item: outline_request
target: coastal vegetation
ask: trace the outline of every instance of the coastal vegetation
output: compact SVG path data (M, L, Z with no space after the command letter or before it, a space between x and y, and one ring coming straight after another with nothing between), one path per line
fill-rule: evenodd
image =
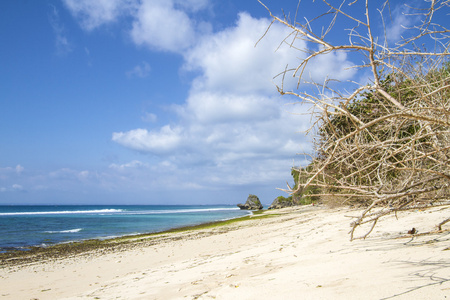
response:
M291 29L291 33L282 41L300 52L301 62L292 68L286 67L280 75L282 83L277 86L279 93L310 107L313 123L307 133L313 135L314 153L305 154L311 163L305 167L294 167L292 172L296 186L286 189L293 202L298 197L334 205L349 204L364 208L361 214L352 221L351 239L367 237L381 217L402 210L426 208L432 205L448 204L450 196L450 66L449 62L450 30L438 20L446 20L450 9L449 1L424 1L416 7L403 4L403 16L407 16L413 20L408 28L403 24L394 24L392 10L398 3L366 1L342 1L338 7L324 0L320 5L327 8L326 12L318 16L300 21L301 3L293 21L289 15L278 17L267 8L273 20ZM336 58L343 55L354 64L347 67L362 77L352 81L342 81L338 74L331 74L322 82L317 82L307 75L316 60L335 55ZM332 34L347 25L348 34L347 39L337 44ZM288 77L295 77L298 81L296 90L285 90L285 83ZM401 33L393 40L390 26L397 26ZM439 230L449 219L436 220ZM363 235L355 236L355 230L364 226Z

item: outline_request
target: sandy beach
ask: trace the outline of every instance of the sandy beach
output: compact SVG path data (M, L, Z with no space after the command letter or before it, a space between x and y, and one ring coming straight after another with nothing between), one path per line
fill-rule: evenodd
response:
M450 239L449 224L444 225L442 232L436 232L435 225L448 217L448 207L442 206L414 212L404 212L385 218L365 240L349 241L350 217L358 215L358 210L334 209L318 206L307 206L299 208L267 211L274 216L249 220L211 228L161 234L152 238L150 242L111 251L98 250L49 260L39 260L24 265L4 266L0 267L0 299L345 299L450 299ZM406 234L413 226L419 231L416 235Z

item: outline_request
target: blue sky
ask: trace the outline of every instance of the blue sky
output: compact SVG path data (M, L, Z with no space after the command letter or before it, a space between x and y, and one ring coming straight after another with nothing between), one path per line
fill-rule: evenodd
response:
M204 0L110 0L96 1L56 0L34 1L21 0L0 2L0 184L0 204L95 204L110 203L133 204L207 204L244 202L249 193L258 195L263 203L270 203L291 180L289 168L303 161L296 153L312 151L311 142L302 132L310 126L310 116L300 115L307 107L290 104L292 99L282 98L276 92L273 77L289 65L297 64L302 54L285 46L276 50L289 31L276 23L258 46L254 46L270 24L269 14L257 1L227 0L220 1ZM354 71L342 71L351 61L345 54L338 57L330 56L316 63L312 71L315 78L324 78L328 72L342 73L340 80L355 77ZM276 13L294 12L298 1L266 1L267 5ZM321 6L304 0L304 11L316 14ZM343 36L337 34L329 38L337 40Z

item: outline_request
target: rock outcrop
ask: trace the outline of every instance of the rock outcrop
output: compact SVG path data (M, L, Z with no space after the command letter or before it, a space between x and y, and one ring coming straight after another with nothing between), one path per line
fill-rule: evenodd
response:
M263 209L263 207L258 197L254 195L250 194L247 199L246 203L244 204L239 204L237 205L240 209L245 210L258 210Z
M300 204L291 197L286 198L282 196L280 196L276 198L269 207L268 209L278 209L287 207L296 206Z

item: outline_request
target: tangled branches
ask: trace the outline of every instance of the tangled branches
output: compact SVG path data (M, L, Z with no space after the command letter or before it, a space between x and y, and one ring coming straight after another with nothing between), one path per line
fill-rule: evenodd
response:
M369 0L361 1L355 0L348 3L344 0L338 7L322 0L329 11L311 21L299 22L290 22L289 17L280 18L270 13L274 22L278 22L292 29L290 47L294 46L295 40L307 41L306 45L317 44L317 48L310 47L298 50L305 54L305 58L294 69L286 69L280 76L292 75L298 78L297 90L287 92L282 85L277 87L280 94L294 96L302 103L312 103L315 123L310 130L316 134L315 143L316 152L308 168L298 168L300 180L289 193L300 194L309 187L314 187L315 195L327 199L341 199L344 203L364 205L365 209L361 215L352 222L351 239L355 238L355 230L363 224L369 225L361 239L370 234L379 219L388 214L401 210L424 207L448 201L450 197L450 89L449 38L450 30L434 22L437 15L449 13L450 1L430 1L427 7L414 8L407 7L407 13L416 16L416 24L408 28L413 34L404 34L390 47L387 28L380 36L374 33L374 22L385 24L391 7L388 0L375 10L370 9ZM369 84L357 85L352 93L342 92L332 73L322 84L305 79L309 65L320 56L341 53L341 51L363 61L351 67L370 74ZM328 41L328 35L339 18L345 18L347 23L355 25L349 29L349 43L334 45ZM329 26L318 35L312 28L322 18L329 21ZM344 10L348 5L361 8L360 18ZM433 45L433 51L420 50L418 44Z

